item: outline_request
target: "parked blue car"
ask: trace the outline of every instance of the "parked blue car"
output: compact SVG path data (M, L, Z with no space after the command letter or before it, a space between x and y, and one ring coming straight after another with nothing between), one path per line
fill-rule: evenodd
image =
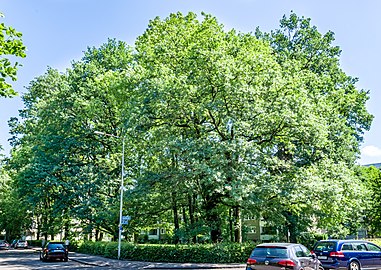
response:
M317 255L317 257L325 269L352 270L360 270L381 269L381 248L372 242L357 240L322 240L324 241L319 241L313 246L312 252Z

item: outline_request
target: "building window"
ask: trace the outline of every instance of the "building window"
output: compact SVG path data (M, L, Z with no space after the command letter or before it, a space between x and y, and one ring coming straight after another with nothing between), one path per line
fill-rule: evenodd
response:
M266 226L262 228L262 234L269 235L274 235L278 232L276 232L276 228L272 226Z
M152 229L149 231L149 235L158 235L157 229Z

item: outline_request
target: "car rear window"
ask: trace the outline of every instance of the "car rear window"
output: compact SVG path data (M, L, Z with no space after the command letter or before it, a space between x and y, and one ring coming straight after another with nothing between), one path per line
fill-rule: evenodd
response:
M49 244L48 247L50 249L54 249L59 248L64 249L64 248L62 244Z
M251 256L254 257L273 257L286 258L288 257L287 248L283 247L269 247L263 246L265 247L256 247L253 251Z
M336 246L336 242L319 242L315 245L314 250L317 251L334 251Z

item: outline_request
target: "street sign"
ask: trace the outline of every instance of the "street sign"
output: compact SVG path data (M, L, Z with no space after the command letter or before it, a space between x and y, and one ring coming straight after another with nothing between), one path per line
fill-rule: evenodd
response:
M126 225L130 222L128 221L132 218L129 216L122 216L122 220L121 224L124 225Z

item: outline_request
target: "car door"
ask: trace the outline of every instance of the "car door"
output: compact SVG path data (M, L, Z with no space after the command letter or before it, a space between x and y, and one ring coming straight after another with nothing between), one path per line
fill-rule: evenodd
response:
M369 250L368 252L367 246L365 242L353 242L352 244L354 248L354 257L355 257L360 261L362 269L363 268L372 268L373 266L373 259L372 255Z
M374 268L381 268L381 248L378 246L372 243L366 243L368 251L371 255L372 259L372 264Z
M317 260L312 259L312 256L310 256L310 253L307 248L302 245L298 245L294 247L294 253L299 261L301 265L302 268L306 270L315 270L315 261Z

